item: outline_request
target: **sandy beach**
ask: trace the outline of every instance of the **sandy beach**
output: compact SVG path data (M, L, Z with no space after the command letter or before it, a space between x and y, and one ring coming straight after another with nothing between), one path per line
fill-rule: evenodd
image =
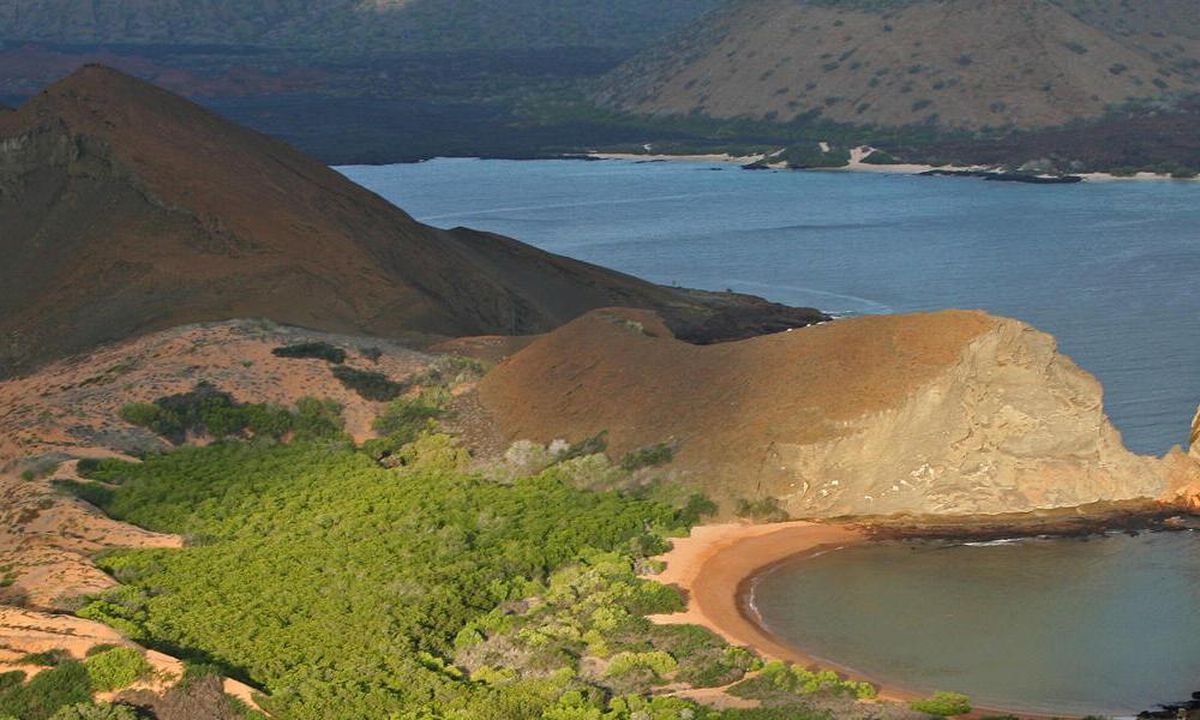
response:
M814 168L807 170L813 172L853 172L902 175L918 175L935 170L968 171L988 171L996 169L988 166L939 166L909 163L887 164L873 164L863 162L863 158L870 154L871 148L859 147L851 150L851 160L846 166L831 168ZM740 167L767 159L767 155L735 156L724 154L672 155L664 154L621 153L588 153L588 157L604 160L619 160L641 162L679 162L728 164ZM1098 172L1076 174L1086 182L1173 181L1183 182L1200 180L1200 178L1181 179L1165 174L1142 172L1127 176L1120 176ZM769 163L768 168L783 170L789 169L783 163Z
M656 581L677 586L685 591L688 602L685 612L649 617L653 622L664 624L691 624L703 626L733 644L751 647L766 658L784 660L806 667L815 666L836 670L848 678L871 682L879 688L880 699L906 701L919 697L901 688L889 686L826 658L813 656L782 643L760 625L748 603L749 582L759 573L774 564L800 556L811 555L867 541L865 533L849 526L798 521L770 525L724 524L695 527L688 537L674 540L672 550L659 558L666 563L666 570L652 578Z

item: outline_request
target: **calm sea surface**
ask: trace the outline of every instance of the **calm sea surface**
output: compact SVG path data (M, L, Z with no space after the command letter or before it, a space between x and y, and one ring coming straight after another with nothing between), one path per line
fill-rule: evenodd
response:
M978 308L1024 320L1056 335L1063 350L1104 382L1107 408L1132 450L1158 454L1187 441L1187 430L1200 399L1200 182L1118 182L1063 186L1035 186L945 178L810 172L753 172L709 164L559 161L514 162L453 159L410 165L339 168L349 177L406 209L418 219L440 227L467 226L506 234L551 251L615 268L661 283L750 292L784 303L815 306L837 314L889 313L948 308Z
M819 657L831 658L881 680L890 680L919 691L953 690L967 693L975 703L1008 709L1070 714L1133 714L1161 703L1187 700L1200 686L1200 535L1187 532L1084 540L1034 540L980 547L915 544L857 546L781 566L757 579L753 600L766 626L778 636Z

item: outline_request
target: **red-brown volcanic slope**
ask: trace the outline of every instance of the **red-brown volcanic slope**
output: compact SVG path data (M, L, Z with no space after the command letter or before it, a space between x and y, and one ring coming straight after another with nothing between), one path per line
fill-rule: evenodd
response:
M480 384L480 400L507 438L547 442L560 437L574 442L607 430L613 459L639 447L670 440L679 447L671 468L719 501L772 497L797 517L905 513L973 514L1071 507L1106 500L1159 497L1166 483L1160 461L1130 454L1104 413L1100 383L1058 352L1051 337L1017 321L964 311L851 319L722 345L697 346L679 342L650 311L597 310L539 339L498 365Z
M186 100L102 66L87 66L10 113L0 113L0 324L0 377L41 361L135 334L191 322L254 316L328 331L393 336L413 332L437 335L520 334L546 331L592 308L615 305L659 308L673 314L711 313L705 300L591 265L545 253L511 239L462 229L446 231L424 226L388 202L280 142L232 124Z
M749 447L765 447L773 441L815 441L830 435L837 422L889 407L911 387L957 361L966 342L991 327L994 320L981 313L955 312L920 315L868 317L733 343L699 347L677 341L653 313L620 309L592 312L537 341L494 369L480 385L481 398L512 438L579 440L606 429L613 455L659 440L698 438L698 442L682 444L679 460L702 456L708 461L732 461L747 467L757 466L763 458L746 456Z

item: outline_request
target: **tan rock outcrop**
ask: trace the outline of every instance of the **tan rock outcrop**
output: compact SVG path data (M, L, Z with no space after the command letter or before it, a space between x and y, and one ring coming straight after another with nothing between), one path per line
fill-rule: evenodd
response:
M858 318L736 343L696 348L675 340L649 315L601 310L550 334L500 365L481 385L481 399L509 437L544 441L564 436L574 440L608 429L614 453L673 438L681 447L673 468L718 499L774 497L795 517L824 517L851 514L932 513L959 514L1018 512L1112 500L1160 497L1167 486L1162 461L1130 453L1104 413L1101 384L1057 351L1054 338L1018 321L959 311L919 315Z

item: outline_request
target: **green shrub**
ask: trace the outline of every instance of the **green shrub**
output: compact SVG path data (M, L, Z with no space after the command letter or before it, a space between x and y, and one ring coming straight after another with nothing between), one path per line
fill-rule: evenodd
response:
M296 359L315 359L324 360L333 364L342 364L346 358L346 352L342 349L325 342L316 341L300 343L279 347L272 350L272 354L278 357Z
M620 676L628 674L636 670L648 670L656 676L661 678L675 671L678 665L677 661L668 653L661 651L653 651L649 652L622 652L612 657L606 672L607 676Z
M699 523L701 519L716 515L719 510L718 505L702 493L691 493L681 511L681 521L689 526Z
M342 405L331 399L320 399L312 397L302 397L297 402L292 422L295 439L301 441L335 438L342 434L344 426L344 419L342 415Z
M87 702L60 708L49 720L138 720L138 715L132 708L122 705Z
M70 653L63 649L53 649L45 651L27 654L18 659L17 663L22 664L38 666L53 667L71 659Z
M0 715L11 715L22 720L46 720L62 707L91 701L92 692L89 683L87 671L79 661L67 660L54 667L36 674L27 684L22 685L23 673L6 673L0 685Z
M916 711L939 717L947 717L971 713L972 707L969 698L963 694L952 692L939 691L927 698L910 702L910 707Z
M766 496L755 500L750 500L743 498L739 499L735 507L735 513L738 517L750 519L760 522L778 522L787 520L789 517L776 498L770 496Z
M290 432L304 433L306 437L322 436L326 437L339 434L342 426L340 418L331 423L321 422L317 428L309 424L316 401L308 397L298 402L295 414L284 407L266 404L241 404L208 382L199 382L191 392L161 398L153 403L130 403L121 409L120 416L126 421L149 429L177 445L182 444L187 438L188 433L207 434L218 439L243 436L248 433L256 437L280 439ZM87 464L87 473L92 474L104 467L105 461ZM322 410L317 415L328 418L332 411Z
M108 691L125 688L150 674L152 668L139 650L127 647L117 647L88 657L84 662L92 688L97 691Z
M626 454L621 463L622 469L631 472L642 468L660 466L672 461L674 454L674 448L668 443L661 442L654 445L632 451Z
M407 385L392 381L383 373L361 370L344 366L335 366L332 373L343 385L352 390L367 400L384 402L396 399L405 391Z
M850 161L850 153L847 149L831 147L828 152L824 151L818 143L805 143L788 147L776 158L785 162L790 169L838 168L847 166Z
M99 482L82 482L66 479L52 481L53 486L69 494L79 498L99 508L104 508L111 502L115 492L110 488Z
M571 445L560 457L560 463L578 458L593 455L602 454L607 450L608 444L607 438L608 430L603 430L598 433L579 442Z
M758 676L744 681L733 687L730 692L736 696L750 698L762 698L778 692L801 696L822 695L847 696L857 699L870 699L875 697L877 692L874 686L866 682L842 679L837 673L829 670L809 670L779 661L771 661L762 666L762 671Z
M431 398L427 394L415 399L401 399L392 401L374 421L372 427L381 437L364 442L363 448L368 454L377 459L392 455L402 447L414 441L424 432L431 432L436 429L435 421L446 413L445 409L439 404L437 398Z
M900 161L896 159L893 155L882 150L875 149L862 158L863 164L880 165L890 165L899 164Z

